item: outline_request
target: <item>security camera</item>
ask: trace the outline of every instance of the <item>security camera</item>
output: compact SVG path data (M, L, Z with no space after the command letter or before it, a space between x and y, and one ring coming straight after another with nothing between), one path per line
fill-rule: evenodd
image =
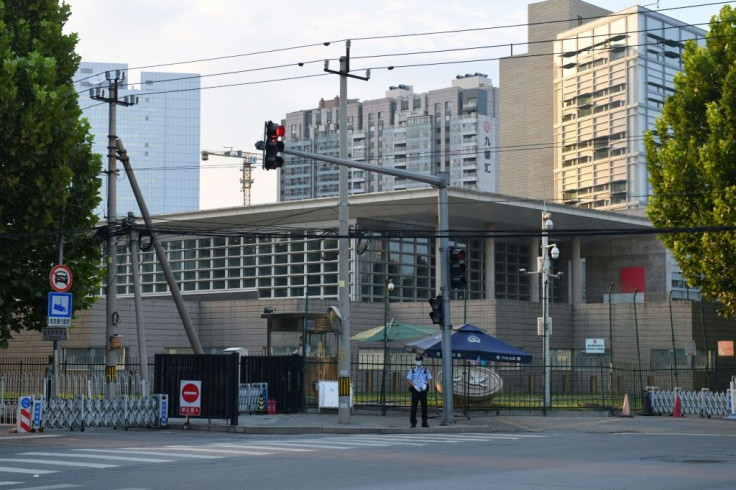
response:
M388 284L387 285L388 291L393 291L395 287L394 282L393 284L392 280L389 280Z
M553 228L553 224L552 220L548 217L547 218L545 221L545 228L548 230L552 230Z
M526 272L528 271L524 268L520 268L519 271L519 273L524 274L528 273Z
M559 249L555 246L553 246L550 252L551 258L556 260L559 257L560 253Z

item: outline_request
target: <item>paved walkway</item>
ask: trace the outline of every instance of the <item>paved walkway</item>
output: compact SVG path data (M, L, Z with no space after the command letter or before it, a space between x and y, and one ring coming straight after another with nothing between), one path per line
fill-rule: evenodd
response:
M410 428L408 414L370 415L351 415L349 424L339 424L336 413L316 413L280 415L240 415L237 426L230 425L224 420L190 419L189 429L198 430L261 434L340 433L406 433L423 432L446 433L481 432L526 432L577 431L606 433L627 432L655 433L678 432L719 434L728 433L736 435L736 421L719 418L703 418L696 416L677 418L666 416L643 416L625 417L611 416L606 412L587 412L585 413L554 413L548 416L528 415L499 416L482 414L476 416L471 413L469 418L456 416L452 425L442 425L442 416L429 419L429 428ZM168 424L173 428L185 428L185 419L171 419Z
M631 417L609 416L608 412L554 412L550 415L491 415L484 413L472 414L468 418L457 412L452 425L442 425L442 416L430 414L429 428L410 428L407 413L390 413L386 416L376 415L351 414L349 424L339 424L336 412L326 413L281 414L273 415L240 415L237 426L229 425L228 420L191 418L188 426L183 418L169 419L169 428L256 434L304 434L327 433L338 434L363 433L386 434L408 433L531 432L555 432L559 431L597 433L679 433L736 436L736 421L719 417L707 418L691 415L681 418L666 416L636 416ZM15 426L0 424L0 433L15 433Z

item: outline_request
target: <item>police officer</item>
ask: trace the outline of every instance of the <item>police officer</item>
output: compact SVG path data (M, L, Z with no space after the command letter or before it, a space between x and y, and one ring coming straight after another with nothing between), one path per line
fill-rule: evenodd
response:
M429 383L433 378L427 368L422 366L423 357L419 355L415 359L416 365L409 370L407 377L410 392L412 396L410 418L411 428L415 428L417 421L416 412L417 414L417 405L421 400L422 408L422 427L429 427L428 423L427 394Z

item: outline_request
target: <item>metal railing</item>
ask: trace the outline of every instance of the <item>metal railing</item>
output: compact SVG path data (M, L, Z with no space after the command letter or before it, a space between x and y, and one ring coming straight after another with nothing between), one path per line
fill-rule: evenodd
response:
M632 410L643 410L648 387L656 386L662 392L678 389L695 392L707 387L714 392L725 392L728 386L721 386L721 380L730 380L732 373L725 370L707 369L696 364L688 369L665 366L639 370L637 365L621 366L612 369L607 365L551 366L551 411L620 411L627 394ZM543 366L539 364L519 365L455 360L453 364L453 395L456 412L482 411L502 413L540 413L543 409ZM406 356L391 356L384 365L383 355L369 355L355 353L350 364L355 409L360 412L381 414L389 410L408 410L411 398L406 381L407 372L413 365ZM121 372L111 380L104 376L104 359L91 360L75 364L66 364L56 379L55 398L68 400L81 396L87 399L103 399L106 382L112 382L116 394L134 399L142 397L142 379L134 372ZM316 408L318 404L317 382L338 380L335 360L306 357L304 361L304 376L297 370L287 376L282 365L265 359L261 369L249 383L268 382L268 398L274 398L284 380L290 385L296 377L303 382L295 388L299 393L288 392L288 396L300 400L292 408L280 401L277 409L280 414ZM19 395L51 397L50 379L45 376L46 360L10 359L0 359L0 423L13 423L17 406L13 406ZM442 405L441 360L425 358L425 365L439 382L440 390L433 383L429 396L429 405L440 409ZM250 396L244 392L241 401L241 412L262 411L263 406L254 408L256 389ZM248 363L258 363L259 357L249 357Z

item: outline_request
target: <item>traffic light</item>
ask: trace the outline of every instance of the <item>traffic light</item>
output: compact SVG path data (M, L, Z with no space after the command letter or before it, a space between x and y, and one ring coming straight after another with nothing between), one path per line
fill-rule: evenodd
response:
M450 285L451 289L465 289L467 285L467 281L466 274L467 270L466 259L466 250L452 247L449 250L449 265Z
M443 325L443 299L442 295L437 295L437 296L428 300L432 310L429 315L433 323L433 324Z
M285 127L281 125L269 121L265 123L265 129L264 136L265 140L263 149L264 153L263 158L263 167L267 170L275 169L281 167L284 162L281 152L284 150L284 143L282 139L285 134Z

